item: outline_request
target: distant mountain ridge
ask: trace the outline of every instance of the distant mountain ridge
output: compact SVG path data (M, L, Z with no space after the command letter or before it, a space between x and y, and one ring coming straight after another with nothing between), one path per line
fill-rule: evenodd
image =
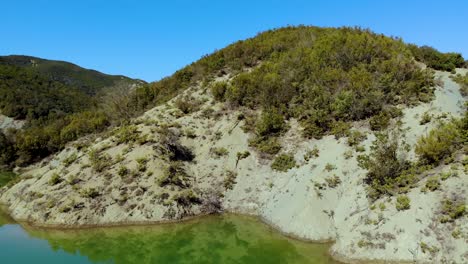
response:
M46 77L51 80L59 82L66 85L71 85L77 87L81 90L90 95L94 95L99 90L106 87L110 87L122 82L137 83L145 83L144 81L134 79L121 75L110 75L91 69L86 69L72 63L64 61L49 60L37 57L20 55L10 55L8 56L0 56L0 65L14 66L27 69Z
M121 97L127 97L138 87L147 83L120 75L109 75L93 70L85 69L69 62L48 60L29 56L21 56L13 55L0 57L0 114L5 116L0 123L0 137L5 138L0 145L0 164L11 164L12 160L17 160L19 155L26 161L34 160L38 156L43 157L59 149L67 142L85 134L103 129L111 123L107 113L113 113L103 109L113 96L117 94ZM21 156L19 149L28 146Z

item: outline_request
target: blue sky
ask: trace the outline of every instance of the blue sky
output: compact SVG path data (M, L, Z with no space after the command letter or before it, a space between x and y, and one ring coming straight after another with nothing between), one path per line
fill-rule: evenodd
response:
M442 51L458 51L468 58L468 1L462 0L445 1L397 0L390 1L362 0L349 1L313 0L264 1L244 0L229 1L185 0L157 1L115 0L111 1L97 0L0 0L0 55L22 54L73 62L81 66L112 74L121 74L150 81L157 80L196 60L200 57L235 41L253 36L264 30L289 25L344 26L359 26L371 29L376 32L401 37L408 42L430 45Z

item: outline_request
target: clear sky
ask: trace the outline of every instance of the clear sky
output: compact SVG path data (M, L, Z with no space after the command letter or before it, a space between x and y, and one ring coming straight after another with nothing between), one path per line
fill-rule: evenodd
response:
M441 1L429 0L345 0L341 1L325 0L272 0L268 1L242 0L231 1L213 0L169 0L165 1L111 0L0 0L0 55L19 54L73 62L81 66L112 74L121 74L149 81L157 80L198 59L202 56L240 39L245 39L265 30L288 25L345 26L359 26L371 29L376 32L401 37L408 42L430 45L442 51L458 51L468 58L468 1L464 0Z

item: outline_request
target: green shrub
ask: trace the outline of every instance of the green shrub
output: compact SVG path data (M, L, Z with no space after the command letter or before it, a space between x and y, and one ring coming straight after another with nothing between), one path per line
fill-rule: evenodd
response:
M75 153L72 154L63 160L62 163L65 164L63 165L67 167L73 163L77 158L77 154Z
M464 96L468 96L468 74L467 72L464 76L460 74L455 75L457 76L452 77L453 80L459 84L460 84L460 91L463 97Z
M353 130L349 133L347 142L350 147L359 145L363 141L367 139L367 135L357 130Z
M89 159L91 163L93 170L97 172L101 172L112 165L112 159L109 154L105 153L101 153L96 150L91 150L89 154Z
M397 197L396 202L396 209L399 211L404 210L408 210L410 207L410 200L408 196L405 195L401 195Z
M58 173L54 173L51 177L48 182L51 186L55 185L63 181L62 180L62 179Z
M293 155L289 154L279 154L274 160L271 166L272 168L273 169L281 172L285 172L292 168L296 166L296 162Z
M216 147L218 148L213 148L212 147L211 152L214 157L214 158L218 159L222 157L226 156L230 153L229 152L226 148L222 147Z
M437 177L433 177L428 179L425 185L426 189L430 191L434 191L440 188L440 184L441 186L439 179Z
M434 254L440 250L438 248L434 246L430 246L423 242L420 242L420 247L422 252L425 253L427 252L431 254Z
M419 138L415 149L416 154L418 154L420 159L423 163L430 164L436 164L451 155L457 148L461 147L462 143L462 139L461 134L458 127L453 122L442 125L430 131L428 135Z
M281 149L282 148L280 143L279 142L277 137L257 137L249 141L249 146L254 147L259 151L266 154L271 155L277 154Z
M441 215L440 221L441 223L452 222L462 217L466 214L466 205L464 201L460 199L461 200L455 199L444 199L442 202L442 208L441 212L442 216Z
M137 126L133 125L126 125L128 126L123 126L116 131L117 133L116 138L117 144L130 143L134 143L138 141L140 137L140 133L138 130Z
M431 115L427 112L425 112L422 116L420 122L419 121L420 125L424 125L430 122L431 122L432 116L433 115Z
M351 129L351 124L347 122L341 121L337 121L332 123L331 129L330 133L335 136L336 139L338 139L342 137L345 137L349 135L350 127Z
M266 137L274 135L277 135L284 131L285 127L284 117L283 116L278 110L274 109L269 109L271 110L267 110L263 111L261 116L256 125L256 134L260 137Z
M449 71L453 71L457 67L464 67L465 63L464 59L461 54L457 53L442 53L431 47L427 46L423 46L419 47L415 45L408 45L414 56L418 60L426 64L427 66L437 70Z
M187 174L183 166L182 162L178 161L173 161L169 163L169 164L165 169L162 176L161 177L158 181L159 186L163 187L169 185L177 186L181 188L187 188L191 186L190 176Z
M0 169L0 188L4 186L10 185L9 184L14 182L15 179L19 179L19 177L13 172L9 171L5 171Z
M228 83L223 81L219 81L221 82L216 82L211 85L211 92L215 99L219 101L223 101L225 96L226 91L228 86Z
M89 198L93 199L99 196L101 194L94 188L85 188L87 189L83 189L80 191L80 195L85 198Z
M377 198L384 194L392 194L399 188L407 185L411 173L404 173L409 167L409 163L404 156L399 155L399 148L398 135L390 134L376 134L378 135L371 148L371 152L369 156L364 155L358 156L358 161L360 166L368 170L364 182L369 185L369 196L372 198Z
M388 112L384 111L383 111L378 114L370 118L369 122L370 126L371 129L375 131L379 131L387 128L390 122L391 118L390 114Z
M187 114L195 112L199 110L200 108L201 102L198 100L191 97L185 96L186 97L182 97L178 98L175 102L175 105L178 109L182 111L182 113Z

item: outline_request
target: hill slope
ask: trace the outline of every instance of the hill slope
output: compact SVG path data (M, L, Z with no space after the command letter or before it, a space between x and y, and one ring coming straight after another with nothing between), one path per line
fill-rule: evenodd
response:
M465 167L468 120L460 85L454 82L450 73L431 70L414 61L410 48L401 41L358 29L322 29L311 26L270 31L248 40L236 43L185 68L170 77L136 90L139 106L147 111L127 124L98 135L67 144L64 150L22 170L21 178L0 190L0 202L6 204L14 218L38 225L68 227L173 221L203 214L225 211L256 215L286 233L301 238L320 241L336 241L330 252L342 261L413 261L421 263L466 262L468 254L466 250L468 223L465 209L468 180ZM460 73L466 75L467 69L456 69Z
M15 148L15 154L7 153L0 151L0 167L3 163L7 165L16 160L18 164L25 164L43 157L61 148L62 144L90 132L95 132L104 127L108 122L103 114L99 114L104 97L125 91L129 95L137 86L144 85L143 81L135 80L122 76L111 76L92 70L88 70L67 62L53 61L33 57L21 56L6 56L0 58L0 114L0 123L1 133L7 133L8 141L3 141L12 146L0 146L0 149ZM53 139L52 131L60 134L72 122L79 122L81 129L74 129L73 134L62 135L60 139ZM93 124L86 124L80 121L85 118ZM17 129L22 127L25 129L16 131L8 131L9 128ZM30 138L40 136L40 140Z

